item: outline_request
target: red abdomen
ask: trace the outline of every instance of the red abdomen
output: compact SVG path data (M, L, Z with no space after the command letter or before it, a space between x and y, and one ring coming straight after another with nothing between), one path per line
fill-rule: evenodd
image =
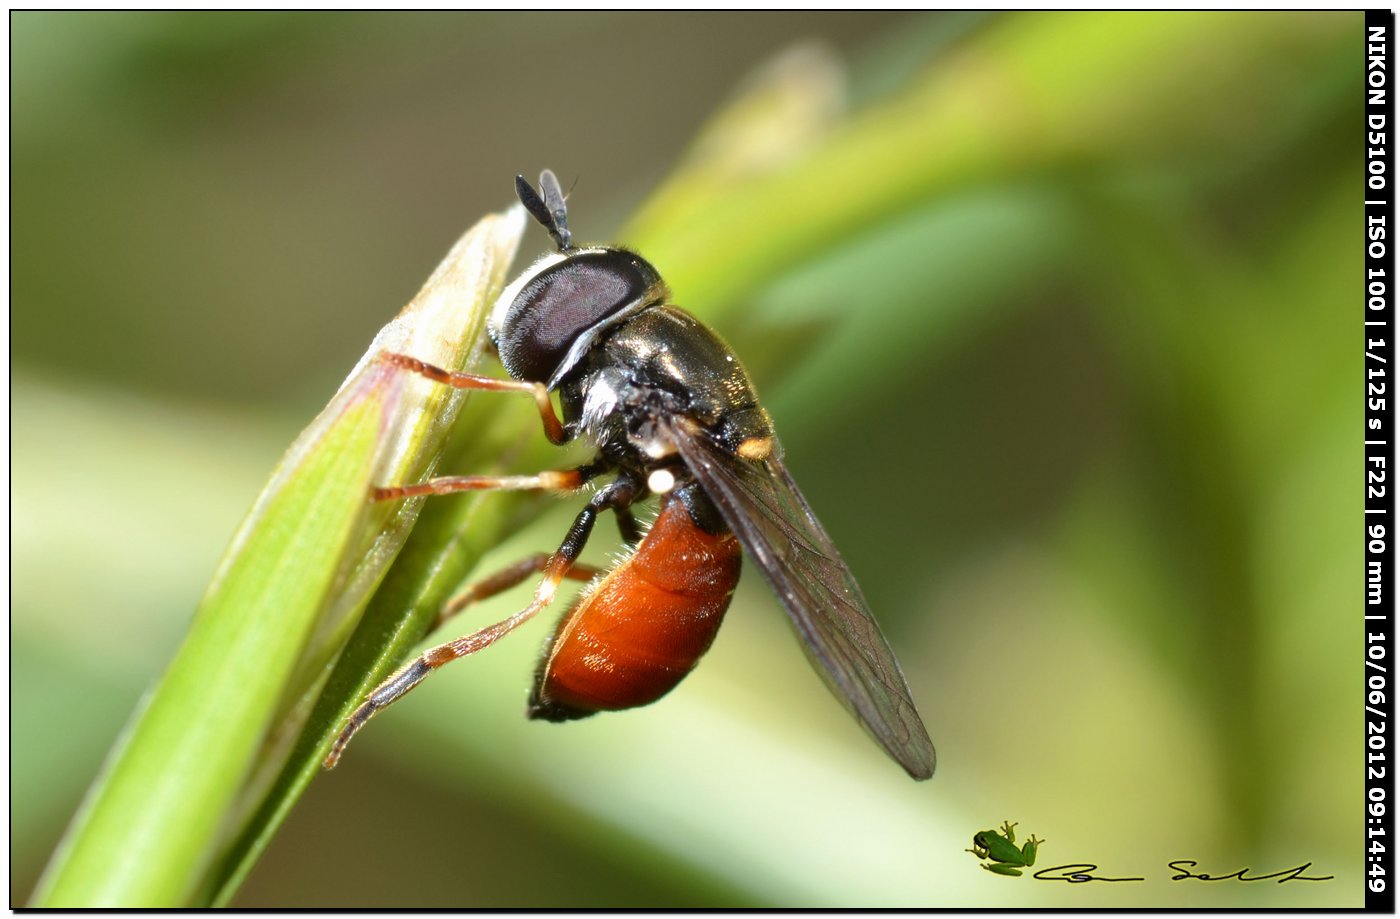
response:
M598 711L624 709L652 703L677 685L712 644L740 574L741 548L732 533L709 534L693 521L683 502L668 496L654 524L631 556L609 572L564 616L544 657L529 704L529 717L557 721L583 717Z

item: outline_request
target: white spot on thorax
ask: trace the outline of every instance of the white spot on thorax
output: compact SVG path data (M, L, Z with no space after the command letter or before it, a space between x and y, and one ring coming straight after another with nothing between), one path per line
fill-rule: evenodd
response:
M582 411L583 424L587 429L595 430L602 424L606 417L616 409L620 400L620 396L609 375L601 372L593 379L588 387Z
M647 488L654 493L660 495L669 493L675 484L675 476L667 469L655 469L649 475L647 481Z

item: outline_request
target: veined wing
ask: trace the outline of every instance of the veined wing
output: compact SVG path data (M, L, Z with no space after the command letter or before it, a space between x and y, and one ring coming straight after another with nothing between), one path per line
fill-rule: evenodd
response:
M814 666L837 697L887 752L915 779L929 779L935 768L935 752L901 671L854 578L785 467L776 448L765 461L749 461L736 456L717 445L704 433L681 424L667 426L682 458L761 570L787 611Z

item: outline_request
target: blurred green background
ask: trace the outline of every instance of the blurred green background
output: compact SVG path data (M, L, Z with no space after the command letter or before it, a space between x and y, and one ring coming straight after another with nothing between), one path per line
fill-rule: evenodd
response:
M520 713L545 623L443 673L364 732L339 770L316 781L234 902L236 906L1359 906L1359 614L1355 288L1359 265L1361 14L964 15L848 14L58 14L12 13L13 674L11 903L23 903L119 728L172 653L229 537L280 454L465 226L511 202L510 177L552 166L570 184L576 238L642 240L683 304L712 319L747 360L775 416L795 475L852 565L902 662L940 755L932 782L910 783L825 694L759 577L747 577L713 651L681 688L657 706L560 727L527 723ZM818 131L728 171L697 136L749 73L803 40ZM988 875L963 848L1005 818L1046 839L1038 866L1090 861L1144 883L1074 886ZM716 225L789 177L836 175L723 245L675 227L688 187ZM1313 865L1329 883L1171 883L1168 860L1195 859L1212 874ZM561 501L484 562L484 570L556 543L575 507ZM512 594L477 614L484 622L521 602ZM589 553L604 562L613 548L607 526ZM762 117L738 133L762 152ZM835 92L834 60L849 68L845 94Z

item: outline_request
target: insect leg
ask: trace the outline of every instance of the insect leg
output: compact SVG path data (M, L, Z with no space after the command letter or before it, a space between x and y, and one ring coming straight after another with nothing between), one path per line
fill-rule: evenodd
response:
M447 370L409 356L394 352L384 352L380 358L387 363L410 371L455 388L489 391L505 391L529 393L533 396L540 413L546 437L555 445L564 444L569 438L555 412L546 387L542 384L511 380Z
M352 714L334 742L323 763L326 768L333 768L353 735L376 713L408 693L432 672L447 663L485 648L527 621L552 602L560 584L577 562L600 512L606 509L628 506L634 499L639 490L628 478L620 478L593 496L576 518L558 549L545 563L544 575L529 606L504 620L465 636L429 649L378 686Z
M544 572L551 557L548 553L536 553L488 577L474 583L448 601L439 614L430 630L435 631L469 605L489 598L516 586L524 581L532 574ZM596 566L575 563L563 576L569 580L588 581L604 571Z
M643 535L641 530L630 508L626 506L615 508L615 513L620 533L624 542L630 546L634 546L639 543Z
M425 495L440 495L473 490L527 490L572 491L582 487L594 473L588 466L572 470L548 471L533 475L503 476L452 476L435 478L411 485L381 487L372 489L372 499L378 501L401 499Z

